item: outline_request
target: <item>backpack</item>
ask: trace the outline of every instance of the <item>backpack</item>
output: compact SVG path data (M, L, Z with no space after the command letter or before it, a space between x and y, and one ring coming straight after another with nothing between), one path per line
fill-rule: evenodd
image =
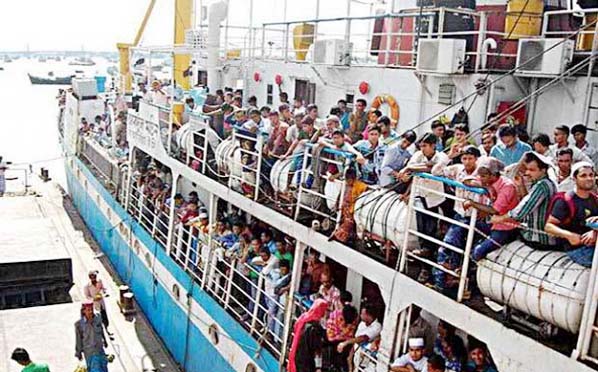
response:
M552 197L550 201L549 206L546 213L546 222L552 214L553 209L555 204L558 200L563 200L568 207L569 213L567 217L562 221L561 220L561 225L567 225L571 222L574 217L576 212L576 208L575 204L573 200L573 194L569 192L556 192Z
M554 194L550 201L549 206L547 210L546 221L552 213L553 208L554 204L557 200L563 200L566 204L568 206L569 212L568 216L560 223L563 225L569 225L575 216L576 212L576 207L573 199L574 191L568 192L558 192ZM593 192L590 194L590 198L598 199L598 194Z

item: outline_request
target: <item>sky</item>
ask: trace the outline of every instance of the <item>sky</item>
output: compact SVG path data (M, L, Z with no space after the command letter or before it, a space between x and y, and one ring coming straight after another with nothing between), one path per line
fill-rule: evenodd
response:
M150 0L1 0L0 5L0 51L12 51L25 50L28 44L31 50L79 50L83 48L87 51L114 51L116 42L132 42L148 5ZM154 10L145 31L142 43L148 45L163 45L171 43L173 31L174 0L157 0ZM260 25L264 22L283 21L283 0L254 0L254 25ZM315 17L316 0L288 0L287 11L287 20L311 19ZM229 9L229 25L245 26L249 24L249 0L230 0ZM320 17L337 17L345 14L346 0L320 0ZM352 15L369 15L369 6L353 2ZM196 0L196 4L208 5L211 0ZM195 20L198 24L200 16Z

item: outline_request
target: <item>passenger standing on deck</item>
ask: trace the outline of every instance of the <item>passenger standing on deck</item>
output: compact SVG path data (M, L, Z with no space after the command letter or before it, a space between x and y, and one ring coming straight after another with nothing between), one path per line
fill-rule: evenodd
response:
M575 187L575 180L571 176L571 172L573 160L573 151L569 148L563 148L558 151L556 160L557 166L557 172L558 192L564 192L573 191Z
M577 148L591 159L595 167L598 166L598 151L595 147L591 146L586 140L587 130L588 130L586 126L582 124L577 124L572 127L571 132L574 138L575 142L575 147Z
M355 106L355 111L350 115L349 122L349 128L347 134L351 139L353 143L354 143L362 139L362 134L365 129L367 125L368 119L367 113L365 111L367 103L364 99L357 99Z
M508 166L517 163L522 157L525 152L532 151L532 149L530 145L519 140L514 126L507 124L500 127L498 132L501 142L493 147L489 155L499 160L506 166Z
M321 353L325 335L325 331L320 324L321 319L325 316L328 305L325 300L317 299L313 304L309 310L298 318L293 329L293 339L289 354L288 372L314 372L321 369Z
M84 287L84 294L87 299L93 302L94 306L94 310L100 314L102 321L108 335L112 337L112 333L108 331L109 321L107 314L105 302L103 297L107 296L105 288L102 281L97 278L98 271L92 270L87 274L90 280Z
M164 106L162 107L168 106L168 100L169 98L162 88L161 84L158 80L152 81L151 90L148 96L151 103L160 106Z
M580 162L572 166L572 177L576 182L575 191L558 194L553 201L552 209L545 228L546 232L559 238L558 245L565 247L570 258L575 262L586 267L591 267L597 235L596 229L586 226L586 222L594 223L598 222L598 196L593 192L595 188L595 174L592 163Z
M417 138L416 133L410 130L401 135L401 139L398 144L394 144L389 146L384 153L384 155L379 173L379 184L383 187L394 187L399 180L399 173L408 163L412 155L409 149L416 140ZM405 192L407 184L404 184L405 186L401 188L394 188L400 194Z
M104 349L107 344L102 325L102 320L100 315L94 313L94 306L92 301L82 303L81 312L81 318L75 324L75 334L76 338L75 353L76 358L81 360L85 357L87 368L87 372L108 372L107 364L108 362Z
M21 348L16 348L11 355L11 359L18 363L19 365L23 366L22 372L51 372L47 364L37 363L32 362L28 353L25 349Z
M570 130L568 126L564 125L560 125L555 128L554 133L554 144L550 146L550 157L555 158L557 154L558 150L565 148L570 148L573 152L573 164L581 161L592 163L592 159L576 146L571 146L569 143L569 138Z

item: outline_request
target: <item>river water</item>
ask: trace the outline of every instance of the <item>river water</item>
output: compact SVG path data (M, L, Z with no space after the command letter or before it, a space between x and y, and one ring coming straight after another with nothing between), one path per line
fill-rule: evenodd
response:
M27 73L46 77L50 70L59 76L69 73L74 73L75 68L84 71L87 76L92 76L99 72L103 74L108 65L107 61L98 59L96 66L87 67L75 66L69 66L66 60L60 62L50 61L42 63L34 59L21 58L10 63L0 62L0 66L4 67L4 71L0 71L0 155L7 161L12 162L11 169L6 175L10 177L17 176L18 180L8 182L8 189L14 191L22 190L25 182L24 173L18 169L28 169L30 163L35 174L39 174L39 169L43 167L48 169L53 180L66 188L62 152L59 143L57 123L58 107L56 98L59 88L64 88L68 86L31 85Z

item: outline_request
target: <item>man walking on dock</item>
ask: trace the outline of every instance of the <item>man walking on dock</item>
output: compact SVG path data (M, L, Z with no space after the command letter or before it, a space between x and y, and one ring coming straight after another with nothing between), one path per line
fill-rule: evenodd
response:
M94 304L91 300L83 303L81 309L81 318L75 323L76 345L76 351L75 355L80 361L85 357L88 372L108 372L107 365L108 361L104 349L107 345L102 325L102 320L100 315L94 313Z
M92 301L94 306L94 310L100 314L102 322L106 330L106 332L112 340L112 333L108 330L109 322L108 316L106 311L106 307L104 299L106 293L105 289L101 280L97 278L97 271L91 270L88 275L90 280L84 287L84 293L87 300Z

